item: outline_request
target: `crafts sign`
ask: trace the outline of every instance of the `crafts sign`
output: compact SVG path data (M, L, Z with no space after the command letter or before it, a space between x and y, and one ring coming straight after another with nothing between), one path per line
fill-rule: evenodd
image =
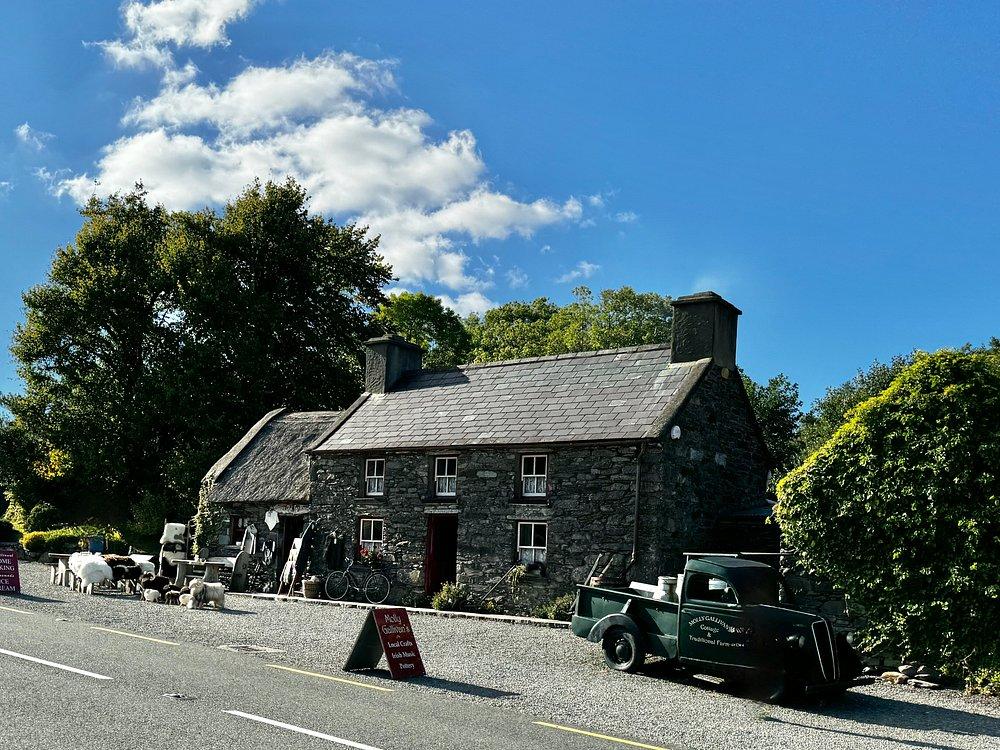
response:
M407 612L404 608L379 607L370 611L347 662L343 668L347 671L376 668L384 653L388 664L390 673L393 679L405 679L422 676L426 674Z
M0 547L0 594L20 594L20 585L18 563L16 551L13 547Z

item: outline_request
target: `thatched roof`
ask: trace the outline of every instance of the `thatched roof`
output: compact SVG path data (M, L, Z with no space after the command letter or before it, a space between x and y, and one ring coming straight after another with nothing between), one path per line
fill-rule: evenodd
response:
M209 501L223 503L305 503L308 497L308 460L304 451L335 424L341 413L332 411L291 412L281 408L267 414L209 470L202 482L209 488Z

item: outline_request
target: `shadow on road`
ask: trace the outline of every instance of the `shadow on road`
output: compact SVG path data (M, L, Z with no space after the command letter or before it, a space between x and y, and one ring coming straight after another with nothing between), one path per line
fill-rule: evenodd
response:
M18 594L12 596L11 599L16 600L33 602L44 603L62 603L62 600L53 599L26 594Z
M920 731L939 731L958 735L1000 738L1000 719L978 713L848 691L840 700L813 709L814 713L841 719L853 720L864 724ZM927 747L944 747L928 743Z
M408 680L406 681L423 686L485 698L500 698L519 697L519 693L504 691L473 684L425 676ZM364 674L389 681L392 679L389 671L385 669L373 669L371 670L363 670Z

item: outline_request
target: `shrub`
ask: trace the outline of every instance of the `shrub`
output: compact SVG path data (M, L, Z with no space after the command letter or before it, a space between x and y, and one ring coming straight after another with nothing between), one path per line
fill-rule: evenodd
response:
M1000 669L991 669L985 668L974 671L967 677L966 684L966 691L970 694L976 694L1000 697Z
M570 621L575 603L575 594L567 593L554 598L549 601L539 605L532 610L532 616L546 619L555 620Z
M17 500L12 492L9 491L4 494L8 504L5 512L3 516L3 520L7 521L17 530L23 534L27 530L25 527L26 518L27 514L22 504Z
M61 525L64 519L60 511L54 506L46 502L38 502L28 513L25 520L25 530L29 532L37 531L50 530L55 528Z
M1000 443L1000 356L983 352L942 351L933 355L921 354L884 391L849 412L847 422L821 448L779 483L776 514L787 544L797 549L806 566L831 579L865 610L868 620L867 645L917 657L965 680L970 688L988 689L1000 663L1000 640L982 636L1000 630Z
M0 542L4 543L13 542L18 542L21 537L21 533L8 521L0 519Z
M86 537L105 535L107 540L107 552L123 553L127 551L127 545L118 530L94 526L78 526L44 531L35 531L26 533L21 540L22 545L27 552L40 553L44 552L61 553L70 553L86 548Z
M470 595L470 591L467 585L460 583L445 583L437 593L432 597L431 602L432 608L443 611L459 611L463 610L467 607Z

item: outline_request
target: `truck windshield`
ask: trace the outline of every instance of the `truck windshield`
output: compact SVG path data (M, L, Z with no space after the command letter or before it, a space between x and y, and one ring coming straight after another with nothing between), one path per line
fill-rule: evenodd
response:
M779 579L778 572L771 568L766 569L758 568L746 572L735 585L742 604L747 605L761 604L766 605L779 605Z

